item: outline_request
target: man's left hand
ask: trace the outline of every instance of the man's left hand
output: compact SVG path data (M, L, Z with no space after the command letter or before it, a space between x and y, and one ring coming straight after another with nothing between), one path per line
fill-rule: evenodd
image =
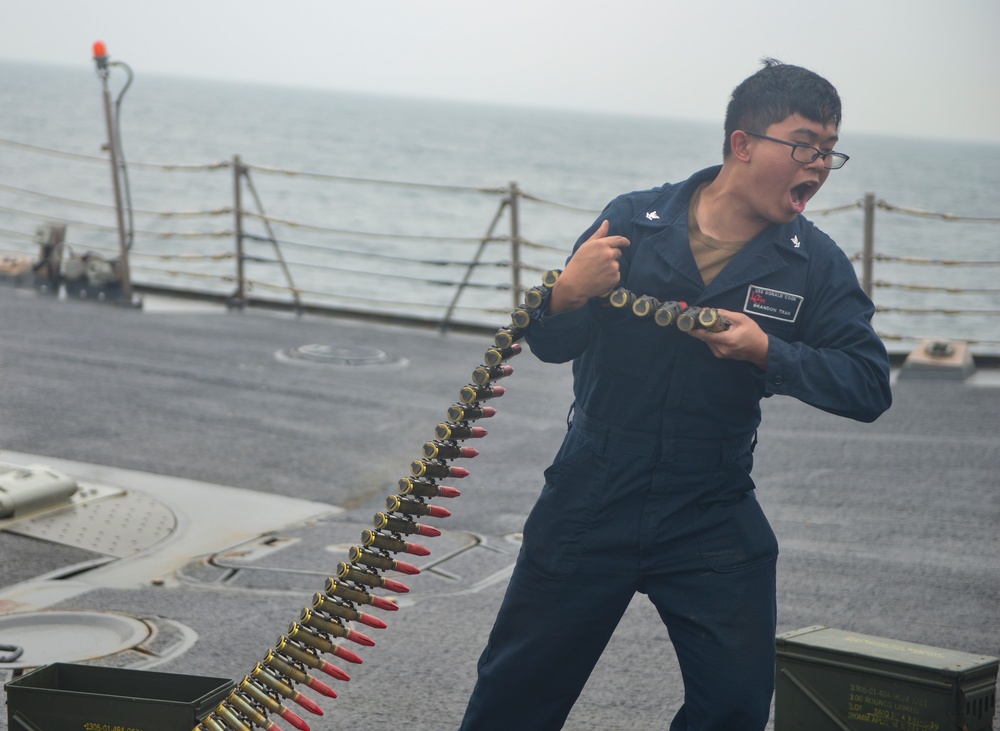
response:
M731 323L729 328L719 332L712 332L699 328L689 330L689 335L705 342L713 354L718 358L739 360L751 362L763 370L767 368L769 344L768 336L753 319L744 314L720 309L718 313Z

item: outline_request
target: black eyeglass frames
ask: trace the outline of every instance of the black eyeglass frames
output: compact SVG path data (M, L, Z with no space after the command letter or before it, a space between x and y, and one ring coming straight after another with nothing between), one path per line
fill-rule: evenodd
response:
M791 156L795 161L805 164L813 163L817 158L823 157L824 166L828 169L838 169L843 167L849 159L848 155L837 152L824 152L813 146L793 142L753 132L745 132L750 136L786 145L792 147Z

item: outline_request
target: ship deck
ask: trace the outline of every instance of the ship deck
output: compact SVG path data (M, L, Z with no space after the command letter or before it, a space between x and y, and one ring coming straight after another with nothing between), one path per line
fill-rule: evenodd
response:
M111 652L68 642L35 656L29 642L22 663L0 664L0 684L36 663L65 660L241 680L308 603L396 488L492 342L488 336L259 310L229 311L215 304L147 297L143 309L44 297L30 289L0 288L0 466L44 465L77 479L81 489L69 505L0 521L0 643L10 641L3 628L45 617L78 619L96 635L107 630L100 618L121 615L141 624ZM759 497L779 538L778 631L820 625L986 656L1000 656L1000 377L989 368L960 380L894 378L894 407L873 425L832 417L788 398L765 399L754 473ZM542 364L526 353L511 361L515 369L475 459L460 461L472 475L449 483L463 491L458 499L433 501L453 511L450 519L423 519L444 531L441 537L416 540L431 549L430 557L409 557L423 572L401 578L411 591L398 595L399 612L378 612L389 628L364 631L377 641L374 647L353 646L365 663L345 666L353 680L336 684L338 700L319 699L327 715L307 718L314 731L341 728L455 729L475 679L475 668L518 550L520 530L564 430L570 390L569 367ZM566 729L660 729L682 701L681 679L666 632L646 598L637 595L569 720Z

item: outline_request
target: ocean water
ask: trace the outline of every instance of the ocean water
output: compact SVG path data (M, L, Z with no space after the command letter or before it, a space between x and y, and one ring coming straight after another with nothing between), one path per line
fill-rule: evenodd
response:
M163 77L135 71L135 79L121 101L120 124L137 230L131 256L134 280L214 291L233 291L233 214L165 217L156 213L218 210L233 206L233 169L163 170L158 165L227 163L241 156L266 214L292 223L272 225L296 285L306 301L439 317L453 297L453 282L462 279L501 203L501 190L512 183L541 202L523 200L518 211L526 287L538 281L535 271L561 265L578 234L616 194L681 179L721 160L721 107L719 123L685 120L681 109L673 119L533 109ZM978 352L1000 352L1000 224L902 214L878 209L875 221L875 248L878 255L979 262L978 266L934 266L877 261L874 278L894 285L875 289L878 306L918 312L879 312L875 325L900 351L921 336L972 340ZM851 256L862 250L863 215L857 204L868 191L893 206L969 218L1000 218L1000 145L866 135L850 129L850 90L844 89L846 119L839 148L852 156L846 167L833 173L806 213ZM69 220L67 239L74 250L117 251L109 164L62 157L0 142L0 252L34 252L30 234L42 220ZM0 140L101 158L106 135L100 82L91 67L60 68L0 61ZM488 244L456 311L456 319L500 325L511 306L509 242ZM248 262L256 294L285 300L282 269L271 262ZM270 244L247 241L247 254L261 259L275 256ZM127 77L120 67L111 73L111 92L116 97ZM324 176L439 186L426 187L328 179ZM257 237L268 233L258 220L247 219L246 230ZM496 235L510 235L507 213L499 219ZM257 211L257 203L244 186L243 208ZM320 177L274 173L260 167L314 174Z

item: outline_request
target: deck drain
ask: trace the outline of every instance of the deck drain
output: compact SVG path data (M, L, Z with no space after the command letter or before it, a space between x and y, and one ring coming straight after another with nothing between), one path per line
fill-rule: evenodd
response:
M25 651L15 662L2 664L5 668L36 667L55 662L75 662L95 659L121 652L141 643L151 635L150 627L139 619L121 614L106 612L69 611L40 611L31 613L13 614L0 617L0 644L17 645Z
M371 366L402 366L407 364L408 360L377 348L366 346L348 346L308 344L293 348L283 349L275 353L278 360L289 362L350 367Z

